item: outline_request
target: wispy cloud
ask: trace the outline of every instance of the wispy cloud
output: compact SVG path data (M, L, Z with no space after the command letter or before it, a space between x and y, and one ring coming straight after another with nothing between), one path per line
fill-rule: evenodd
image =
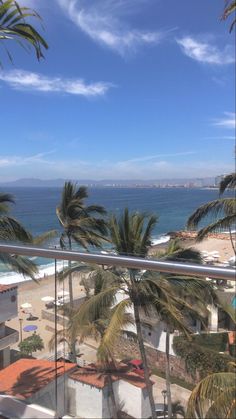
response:
M232 112L224 112L224 116L215 120L213 123L213 125L225 128L231 129L235 129L236 125L236 114Z
M214 176L218 173L226 173L233 170L233 165L224 162L207 160L203 161L189 159L186 154L186 159L183 158L171 160L171 158L157 158L153 160L153 156L148 156L141 158L132 158L128 160L118 161L97 161L81 160L74 157L70 159L56 158L54 155L53 158L47 156L55 151L53 150L47 153L39 153L35 155L27 156L0 156L1 179L12 179L12 173L14 173L14 178L27 177L49 178L94 179L147 179L177 178L184 177L198 177L201 172L201 177L210 176Z
M213 137L209 136L211 137L206 137L203 139L210 140L230 140L235 141L235 136L211 136Z
M81 79L67 79L59 77L50 77L42 75L38 73L23 71L25 70L15 69L17 70L5 71L0 71L0 80L1 80L10 85L13 89L46 92L64 93L74 95L78 95L86 97L90 97L103 96L108 90L112 85L108 83L102 82L98 82L87 84Z
M82 31L94 41L115 51L122 55L129 51L135 51L139 45L145 45L158 44L163 38L167 36L168 31L143 31L136 29L130 28L124 21L127 15L137 12L138 3L144 2L140 0L93 0L89 2L84 0L57 0L58 3L69 17L79 28Z
M176 40L177 43L181 48L184 54L196 61L203 63L217 65L222 65L231 64L235 62L234 45L227 45L222 49L215 45L211 43L206 41L202 41L190 36L187 36Z
M34 155L26 156L1 156L0 154L0 167L2 168L7 167L26 166L31 165L36 163L43 164L53 164L53 162L47 159L44 158L47 156L53 154L57 150L51 150L47 152L38 153Z
M120 164L125 164L138 163L142 163L149 162L155 160L159 160L165 158L178 157L182 156L186 156L196 154L196 152L194 151L186 151L184 152L171 153L163 154L152 155L150 156L138 157L127 160L120 162L117 163Z

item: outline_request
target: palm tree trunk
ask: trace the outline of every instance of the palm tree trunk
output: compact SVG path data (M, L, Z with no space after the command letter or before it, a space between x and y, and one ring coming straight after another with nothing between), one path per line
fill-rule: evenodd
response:
M139 306L138 306L137 302L133 302L134 308L134 312L135 322L137 330L137 336L140 353L143 365L144 373L144 377L147 388L149 400L150 401L151 415L152 419L156 419L155 405L152 390L152 384L149 377L149 372L145 350L143 340L141 326L139 310Z
M72 309L74 304L73 297L73 290L72 279L72 275L70 272L69 277L69 294L70 302L70 306ZM68 236L69 246L69 250L73 249L72 248L71 238L72 237ZM71 269L71 262L69 259L69 269Z
M109 371L107 375L109 390L112 407L112 418L114 419L118 419L118 414L117 410L115 397L112 383L111 374ZM109 402L109 397L108 399L108 404Z
M232 247L235 255L236 255L236 251L235 244L233 238L233 234L231 228L231 226L229 226L229 230L231 245ZM234 234L235 236L235 233Z
M72 310L74 305L73 294L73 288L72 279L72 275L70 272L69 277L69 293L70 303L70 307ZM75 363L77 363L76 352L76 338L71 340L71 352L74 364ZM72 248L71 238L68 234L69 248L70 251ZM69 269L71 269L71 262L69 259Z
M172 405L171 396L170 377L170 360L169 356L170 338L170 334L168 325L167 324L166 333L166 384L167 396L168 414L168 419L171 419L172 417Z

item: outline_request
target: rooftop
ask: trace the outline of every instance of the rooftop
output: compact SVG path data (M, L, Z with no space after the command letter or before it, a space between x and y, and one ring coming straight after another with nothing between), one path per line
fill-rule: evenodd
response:
M101 368L99 372L95 365L92 364L86 367L77 369L77 370L72 372L69 376L73 380L81 382L85 384L93 386L100 389L104 388L107 384L107 373L101 370ZM112 381L124 380L137 387L142 388L147 388L143 377L133 371L129 371L127 365L120 364L117 370L113 369L110 373L112 374L111 377Z
M0 293L5 293L3 292L9 291L15 289L17 289L17 285L6 285L0 284Z
M27 399L51 382L55 380L56 372L58 377L75 368L77 364L72 364L61 362L57 362L57 371L55 368L55 363L51 361L35 359L21 359L0 371L0 393L4 393L4 395L14 396L20 399Z

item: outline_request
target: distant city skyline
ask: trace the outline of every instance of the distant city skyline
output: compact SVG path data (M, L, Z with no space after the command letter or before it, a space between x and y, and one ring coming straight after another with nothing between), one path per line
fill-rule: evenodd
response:
M220 21L225 0L201 0L197 2L164 0L90 0L18 0L20 4L35 8L43 18L44 30L39 26L50 47L45 54L45 60L38 63L32 54L28 54L16 45L9 45L14 61L14 67L1 49L0 91L3 98L0 104L1 126L0 183L28 177L46 179L68 178L73 179L119 180L214 177L234 170L235 120L235 65L234 34L229 34L229 22Z

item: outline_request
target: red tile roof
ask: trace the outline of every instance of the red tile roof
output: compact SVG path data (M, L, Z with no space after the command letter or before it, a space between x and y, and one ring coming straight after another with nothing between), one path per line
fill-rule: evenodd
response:
M99 372L94 365L91 365L83 368L79 368L68 375L70 378L75 380L95 387L100 389L104 388L107 384L107 374L101 370ZM135 386L141 388L146 388L146 386L144 378L137 374L133 371L128 371L126 365L120 364L117 370L113 370L111 377L113 382L115 381L122 380L126 381ZM152 385L154 383L151 381Z
M51 382L55 380L55 363L51 361L34 359L21 359L0 371L0 393L17 397L17 398L26 399L30 397ZM58 377L73 370L78 365L69 363L57 362L57 377Z
M12 290L17 288L17 285L6 285L0 284L0 293L6 292L7 291Z

